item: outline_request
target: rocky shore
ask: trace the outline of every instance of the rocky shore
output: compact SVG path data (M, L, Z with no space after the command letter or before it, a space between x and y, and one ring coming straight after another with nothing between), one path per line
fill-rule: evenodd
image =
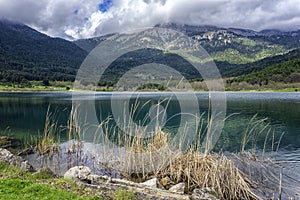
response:
M109 176L100 176L92 173L89 167L83 166L76 166L69 169L64 175L64 179L72 179L76 184L94 191L101 197L105 199L111 199L111 193L115 192L120 190L129 191L133 193L136 199L143 199L174 200L178 199L205 200L217 200L216 192L210 188L200 188L194 189L193 193L187 194L185 190L185 183L180 183L176 184L172 183L168 177L164 177L163 179L154 178L142 183L136 183L128 180L108 177ZM30 163L26 160L19 156L13 154L9 151L5 149L0 148L0 162L15 166L26 172L30 172L33 174L39 173L42 171L47 171L50 175L54 177L59 177L48 169L34 169Z

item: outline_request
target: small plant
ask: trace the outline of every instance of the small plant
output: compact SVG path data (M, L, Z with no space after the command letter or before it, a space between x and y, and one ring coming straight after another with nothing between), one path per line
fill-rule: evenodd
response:
M33 138L37 141L35 141L36 144L34 150L38 152L41 157L43 158L42 165L43 167L45 164L48 157L51 161L52 159L55 154L55 153L59 152L60 144L59 132L57 126L56 116L55 113L51 113L50 110L50 104L47 111L43 135L38 137L39 138Z
M6 148L10 147L12 142L11 143L12 138L8 136L11 135L11 131L9 127L7 127L2 133L2 135L6 135L4 136L0 136L0 148Z
M0 140L0 148L6 148L10 146L11 144L10 139L7 137L3 136L3 138L1 135Z
M133 192L129 191L121 190L119 190L115 192L115 196L114 194L116 200L135 200L137 199L134 194Z

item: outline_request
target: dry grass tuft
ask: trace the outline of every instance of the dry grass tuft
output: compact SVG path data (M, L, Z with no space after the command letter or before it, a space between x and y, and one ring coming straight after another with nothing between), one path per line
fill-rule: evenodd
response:
M122 159L124 163L120 169L125 178L143 181L153 177L162 178L169 177L171 182L176 183L184 182L186 185L186 192L191 193L196 188L204 188L206 187L213 188L221 199L257 199L250 186L251 182L239 172L232 161L222 154L203 154L196 150L190 150L186 153L176 152L172 151L170 147L170 138L168 133L158 130L156 135L151 139L146 142L141 138L135 138L131 145L133 146L126 146L127 152L125 155L126 157Z
M0 148L6 148L10 146L11 144L11 138L5 136L1 136L0 139Z
M118 155L114 155L118 160L118 168L115 162L110 162L107 160L102 160L102 164L105 163L105 167L112 170L117 168L123 177L135 181L144 181L154 177L156 177L162 180L167 176L173 184L183 182L186 184L186 192L190 193L196 188L204 188L206 187L213 188L221 199L257 199L250 186L251 182L239 172L232 161L222 154L203 154L196 150L190 150L185 153L178 151L172 151L170 146L171 142L170 134L166 133L161 130L157 129L157 133L153 137L148 139L136 137L132 139L127 138L123 143L124 145L115 147L118 148ZM113 157L109 152L105 152L106 157L110 159Z
M190 151L184 154L181 154L174 159L164 170L160 171L159 175L161 178L164 177L169 176L171 180L175 182L175 183L184 182L186 183L187 192L191 192L196 188L202 188L206 187L213 188L218 194L220 198L225 199L253 199L257 198L250 188L248 180L242 176L238 169L234 166L233 162L223 155L216 154L212 154L204 155L200 153L192 151Z

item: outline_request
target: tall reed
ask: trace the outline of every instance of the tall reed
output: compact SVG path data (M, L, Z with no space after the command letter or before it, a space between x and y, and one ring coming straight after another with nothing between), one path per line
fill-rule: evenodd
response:
M204 154L199 151L205 148L210 148L210 144L203 143L202 139L211 131L212 122L210 117L206 120L207 124L204 123L203 115L199 116L195 116L196 125L195 129L197 137L190 143L189 150L185 152L180 151L181 147L186 139L187 135L188 125L184 128L178 145L174 146L172 134L162 130L156 123L155 132L152 137L139 137L144 134L144 129L138 128L133 124L127 124L128 119L117 119L123 121L122 125L127 127L111 127L111 122L112 118L110 117L100 122L94 135L94 143L92 149L88 149L93 157L97 158L97 164L112 172L117 171L123 177L137 181L143 181L153 177L161 178L168 177L175 183L184 182L186 185L186 192L190 193L196 188L209 187L214 189L220 198L225 199L255 199L259 198L251 191L251 181L242 175L234 165L232 161L222 154L214 154L204 150ZM69 122L70 130L73 130L78 124L73 124L76 120L78 112L73 109L71 119ZM83 127L77 127L76 136L79 140L83 138L84 131ZM138 111L138 102L130 108L130 118ZM161 113L159 108L156 113L156 120ZM83 147L89 145L83 141ZM121 130L129 131L129 133L125 133ZM245 135L245 144L248 139Z
M37 138L32 138L35 142L35 146L34 150L37 151L43 160L42 161L42 167L46 164L47 158L53 159L53 156L59 152L60 144L60 132L57 125L57 121L56 112L51 112L51 106L49 105L46 113L45 122L43 133L41 136L40 133L39 133Z

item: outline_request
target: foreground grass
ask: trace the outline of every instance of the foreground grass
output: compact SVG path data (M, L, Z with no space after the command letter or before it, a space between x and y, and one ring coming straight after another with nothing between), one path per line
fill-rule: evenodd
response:
M84 188L81 188L74 183L74 182L70 180L58 179L53 178L45 172L34 175L34 174L22 172L21 170L16 167L12 166L2 163L0 163L0 199L16 199L20 200L35 199L68 199L83 200L100 199L102 198L87 194L87 192L84 193ZM81 191L82 195L78 195Z
M60 178L54 178L49 175L47 171L36 174L32 174L28 172L25 173L18 168L13 166L10 166L4 163L0 162L0 200L4 199L33 200L73 200L99 200L103 199L98 195L102 191L92 190L78 185L72 180L68 180ZM123 190L119 190L114 193L110 193L111 199L124 200L131 200L136 199L134 194L131 192Z
M0 189L1 199L17 199L21 200L34 199L75 199L91 199L93 198L89 198L81 197L72 192L61 190L63 189L54 189L46 185L35 183L31 181L26 180L12 179L6 179L4 180L0 180Z

